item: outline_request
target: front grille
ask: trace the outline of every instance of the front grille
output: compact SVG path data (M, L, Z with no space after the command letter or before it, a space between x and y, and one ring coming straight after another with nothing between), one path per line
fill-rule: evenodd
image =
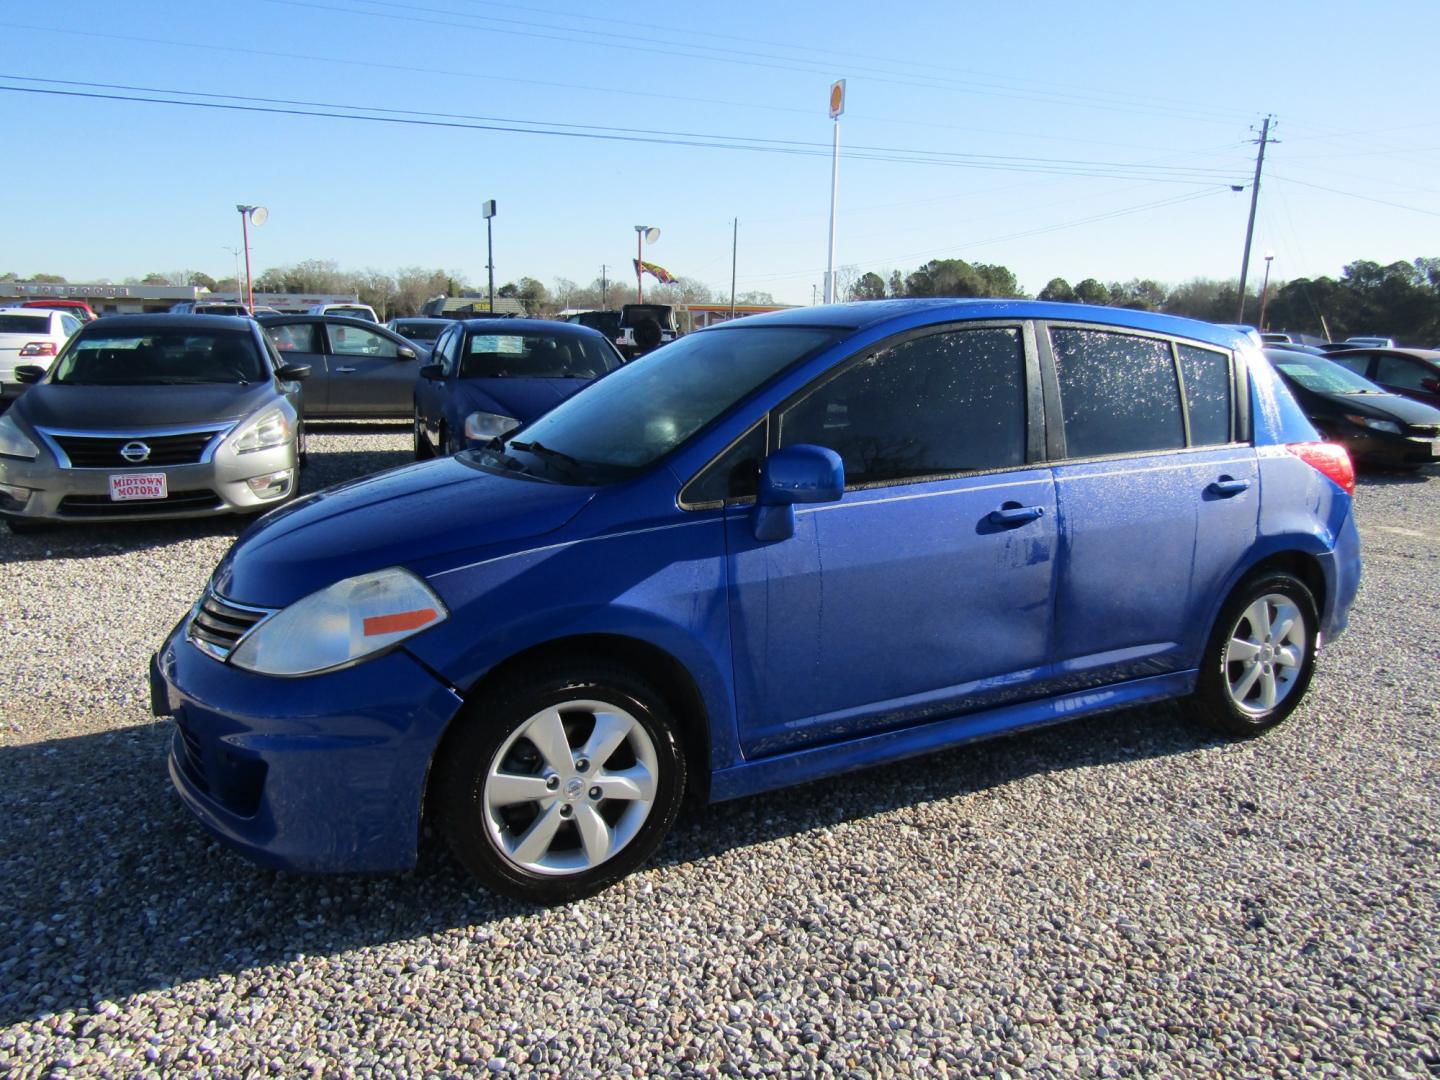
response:
M224 660L252 629L274 612L270 609L262 609L236 605L217 596L208 588L192 618L188 630L190 640L213 657Z
M177 762L181 769L194 785L203 792L209 793L209 786L204 765L204 759L198 740L183 724L177 721L176 726L176 739L173 750Z
M72 468L138 469L199 463L210 445L224 429L211 428L196 431L165 435L97 436L47 433L66 455ZM132 461L121 455L122 447L141 442L150 451L144 460Z
M57 510L62 516L92 518L159 515L219 508L223 503L213 491L207 489L195 491L173 491L164 499L114 501L107 495L67 495L61 501Z
M1440 437L1440 425L1408 425L1406 429L1406 434L1413 437L1422 437L1429 438Z

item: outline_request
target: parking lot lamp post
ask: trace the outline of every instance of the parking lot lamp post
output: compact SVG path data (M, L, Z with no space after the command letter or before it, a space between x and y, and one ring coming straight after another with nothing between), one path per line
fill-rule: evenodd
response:
M248 234L248 226L252 221L258 227L264 224L268 217L268 210L262 206L238 204L236 208L242 216L242 232L245 254L247 308L252 314L254 309L253 298L253 285Z
M1274 253L1268 250L1264 256L1265 268L1259 307L1258 328L1262 333L1265 329L1265 312L1268 293L1268 284Z
M492 223L496 213L496 200L486 200L482 205L482 213L487 225L487 264L488 280L489 312L493 315L495 310L494 305L495 296L493 254L493 232Z

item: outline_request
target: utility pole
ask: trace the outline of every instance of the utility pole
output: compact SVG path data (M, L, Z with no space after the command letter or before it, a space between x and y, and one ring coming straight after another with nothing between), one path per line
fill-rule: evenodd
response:
M608 310L608 293L607 266L602 263L602 310Z
M732 283L730 303L730 317L733 321L736 316L736 275L738 244L738 217L733 221L732 244Z
M1254 225L1258 201L1265 150L1268 143L1279 141L1270 139L1268 135L1274 116L1268 114L1264 119L1258 145L1257 159L1252 187L1252 195L1246 233L1240 278L1237 323L1243 323L1246 298L1246 288Z
M838 173L840 153L840 131L839 118L843 114L845 101L845 80L841 79L832 84L829 101L829 114L833 127L832 175L827 260L827 268L825 278L825 301L828 305L836 300L834 293L835 289L834 253L836 229L836 216L838 196Z

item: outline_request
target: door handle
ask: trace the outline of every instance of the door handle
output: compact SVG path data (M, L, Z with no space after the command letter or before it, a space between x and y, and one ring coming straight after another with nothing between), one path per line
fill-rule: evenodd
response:
M1018 526L1035 520L1044 515L1044 507L1040 506L1025 507L1016 505L1008 505L991 512L988 516L988 520L993 524L1005 526Z
M1210 484L1207 490L1211 493L1223 497L1228 497L1236 495L1248 489L1250 485L1250 480L1232 478L1224 476Z
M335 369L337 373L354 373L357 369L352 366L340 366Z

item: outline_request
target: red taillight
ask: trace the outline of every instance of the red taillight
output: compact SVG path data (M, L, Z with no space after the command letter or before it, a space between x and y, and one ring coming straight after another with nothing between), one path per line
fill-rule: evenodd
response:
M52 357L57 354L57 346L52 342L30 342L23 346L19 353L19 357L42 357L47 356Z
M1353 495L1355 488L1355 471L1349 455L1345 448L1337 444L1324 442L1307 442L1286 444L1286 450L1299 458L1334 482L1348 494Z

